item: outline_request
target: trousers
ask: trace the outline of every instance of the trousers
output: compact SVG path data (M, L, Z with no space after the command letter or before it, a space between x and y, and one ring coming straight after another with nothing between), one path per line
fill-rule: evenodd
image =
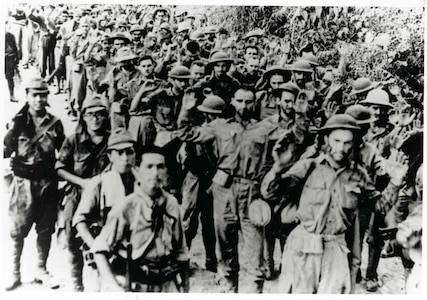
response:
M263 267L263 229L254 225L249 218L248 210L249 204L252 199L256 199L258 193L258 189L253 182L247 181L233 181L230 187L223 187L213 182L212 188L214 203L214 218L217 243L220 255L218 270L219 276L225 278L225 292L261 293L263 288L264 276L262 271ZM239 270L242 270L241 275L239 279Z

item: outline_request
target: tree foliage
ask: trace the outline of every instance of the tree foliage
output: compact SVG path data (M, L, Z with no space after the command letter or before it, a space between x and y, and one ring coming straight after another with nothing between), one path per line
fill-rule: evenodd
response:
M317 55L322 64L336 66L339 56L339 51L344 45L349 64L346 76L350 80L363 76L380 81L385 80L391 76L396 77L411 85L411 89L416 89L414 78L419 74L423 73L424 59L424 8L374 7L288 7L266 6L223 6L211 8L209 14L213 24L221 25L229 29L235 37L240 37L250 30L257 28L264 30L268 40L280 44L290 43L291 57L298 57L300 49L309 43L313 43L318 50Z

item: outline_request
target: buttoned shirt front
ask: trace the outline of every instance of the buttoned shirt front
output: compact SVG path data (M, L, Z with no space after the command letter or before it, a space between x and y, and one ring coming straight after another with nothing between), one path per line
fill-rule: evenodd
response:
M364 169L354 163L348 165L337 170L333 168L331 162L332 158L327 155L322 153L318 158L303 160L298 162L284 174L280 176L272 170L265 177L262 184L261 192L266 199L271 199L286 188L291 188L300 183L305 177L312 163L314 163L315 167L304 183L297 211L297 217L306 230L311 233L337 235L345 232L354 223L359 207L361 197L369 200L371 209L373 210L375 203L381 196L379 192L375 190L375 187ZM297 196L294 201L298 200Z

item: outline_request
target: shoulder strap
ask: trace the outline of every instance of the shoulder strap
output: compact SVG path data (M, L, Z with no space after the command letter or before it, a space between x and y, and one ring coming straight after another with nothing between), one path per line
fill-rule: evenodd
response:
M316 166L315 160L312 160L304 178L303 183L302 181L302 186L304 186L308 178L311 174L312 173Z
M30 147L29 148L38 140L59 120L57 117L53 116L52 116L52 118L46 126L41 130L32 138L31 139L29 143Z

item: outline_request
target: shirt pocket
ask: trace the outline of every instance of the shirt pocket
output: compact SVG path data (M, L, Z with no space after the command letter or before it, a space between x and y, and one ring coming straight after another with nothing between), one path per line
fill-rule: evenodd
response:
M317 176L321 176L320 175L312 174L307 181L304 186L303 192L304 196L303 199L307 199L308 203L312 205L322 205L324 202L325 197L325 193L327 193L327 190L326 183Z
M361 188L356 184L345 184L343 188L344 188L343 201L343 208L350 209L354 209L358 206L358 202L360 198L361 194Z
M75 153L74 156L74 173L75 171L76 175L81 176L85 171L89 162L88 163L89 156L90 158L90 153Z

